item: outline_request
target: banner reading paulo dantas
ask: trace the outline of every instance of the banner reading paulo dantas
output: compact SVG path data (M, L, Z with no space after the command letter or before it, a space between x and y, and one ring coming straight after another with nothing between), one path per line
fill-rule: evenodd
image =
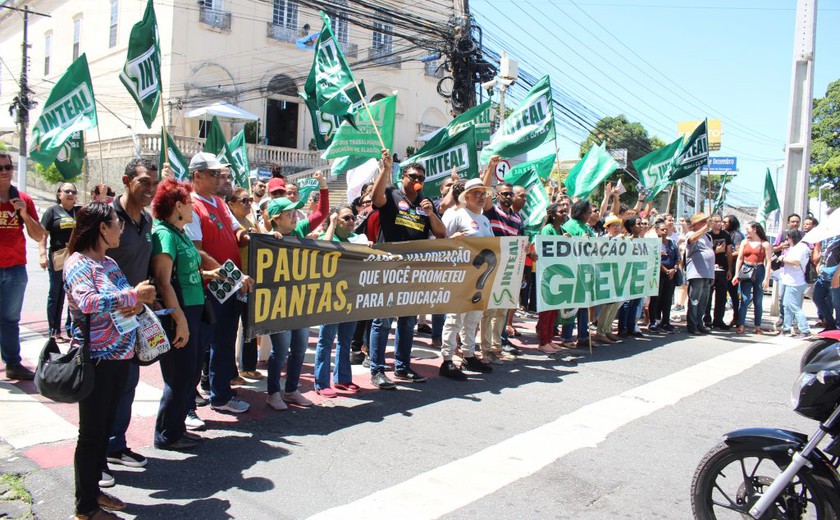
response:
M254 290L248 299L249 321L246 325L246 337L325 324L365 320L390 316L406 316L430 313L455 313L492 308L516 308L524 266L527 237L501 237L444 239L378 244L374 247L352 244L311 240L277 239L269 235L253 235L249 247L249 268L255 281Z
M632 239L620 240L604 238L564 237L538 235L536 239L537 267L537 311L586 307L611 302L616 302L657 295L659 289L660 247L661 241L657 239Z

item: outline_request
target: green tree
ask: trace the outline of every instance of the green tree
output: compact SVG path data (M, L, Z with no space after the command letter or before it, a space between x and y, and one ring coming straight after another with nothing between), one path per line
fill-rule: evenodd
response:
M836 80L828 86L825 97L813 100L813 123L811 135L810 179L812 196L817 197L818 187L826 183L833 184L836 189L823 191L824 200L832 207L840 206L840 172L840 80Z
M44 168L42 165L35 163L35 174L47 183L51 185L57 185L63 182L74 182L80 179L81 175L75 177L67 181L65 181L63 177L54 164L50 164L49 168Z

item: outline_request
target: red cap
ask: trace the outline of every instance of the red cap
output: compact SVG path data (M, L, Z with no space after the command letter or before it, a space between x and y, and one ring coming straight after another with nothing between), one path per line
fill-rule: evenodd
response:
M284 179L276 178L272 178L269 182L266 190L270 193L277 190L283 189L285 192L286 188L286 184Z

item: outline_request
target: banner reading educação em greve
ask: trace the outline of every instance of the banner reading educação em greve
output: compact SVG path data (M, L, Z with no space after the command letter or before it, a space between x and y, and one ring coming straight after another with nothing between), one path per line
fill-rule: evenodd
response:
M509 237L443 239L380 244L373 247L353 244L287 238L279 240L271 236L254 234L251 238L249 253L249 270L255 282L253 293L248 298L249 321L246 325L246 337L325 324L432 313L455 313L492 308L513 308L517 306L527 246L527 237Z
M537 310L582 308L605 303L630 300L658 294L659 280L661 239L620 239L550 236L538 235L536 239L537 269Z

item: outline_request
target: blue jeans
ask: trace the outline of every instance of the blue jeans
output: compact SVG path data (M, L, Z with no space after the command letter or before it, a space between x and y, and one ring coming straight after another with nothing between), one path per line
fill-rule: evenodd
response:
M836 325L840 319L840 288L830 288L830 300L832 304L833 308L835 323Z
M809 286L806 284L798 286L785 286L784 299L785 313L783 323L782 330L786 332L790 331L792 322L795 318L800 333L806 334L810 332L809 325L802 309L805 289Z
M25 289L28 281L28 276L24 265L5 268L0 268L0 356L7 366L13 366L21 363L20 350L20 335L19 326Z
M754 327L760 327L762 322L763 305L762 307L764 293L763 292L762 284L765 277L765 267L763 264L756 266L752 280L739 280L739 284L741 296L741 303L738 318L738 322L742 327L746 322L746 312L749 306L750 302L753 302L754 310Z
M338 343L336 351L336 360L333 375L333 382L345 384L352 382L352 374L350 364L350 351L352 338L356 327L356 321L337 324L329 324L320 326L318 341L316 348L314 369L315 389L330 388L331 353L334 340L338 337Z
M108 443L108 453L116 453L127 449L126 433L130 424L132 413L132 407L134 400L136 389L139 382L139 365L133 362L128 362L127 374L123 391L119 398L111 431Z
M297 390L308 344L309 328L303 328L289 331L284 331L270 335L272 347L268 361L267 392L270 395L280 391L280 374L285 361L286 363L286 379L284 393L291 393Z
M369 347L370 367L372 375L385 370L385 352L393 318L380 318L373 320L371 330L371 338ZM415 326L417 320L416 316L398 317L395 339L395 369L399 370L409 368Z
M443 329L445 321L446 315L444 314L433 314L432 317L432 330L431 339L442 340Z
M830 282L830 278L825 278L821 275L815 283L812 298L826 326L826 329L836 329L836 317L834 311L834 305L832 300Z
M635 299L624 302L618 312L618 333L631 333L635 331L636 326L638 319L638 314L642 300L643 299Z
M233 295L222 304L207 290L206 296L212 307L215 319L215 324L211 326L212 330L211 335L209 376L210 388L210 399L212 404L220 406L226 404L234 395L230 383L237 376L235 360L236 338L242 303Z
M688 332L694 332L703 328L703 317L710 298L712 286L714 279L698 278L688 280L689 289L687 317L687 328Z
M576 316L576 320L578 328L578 341L587 341L589 336L588 321L588 308L581 308L577 310ZM561 339L565 341L571 341L574 324L563 324L561 330Z

